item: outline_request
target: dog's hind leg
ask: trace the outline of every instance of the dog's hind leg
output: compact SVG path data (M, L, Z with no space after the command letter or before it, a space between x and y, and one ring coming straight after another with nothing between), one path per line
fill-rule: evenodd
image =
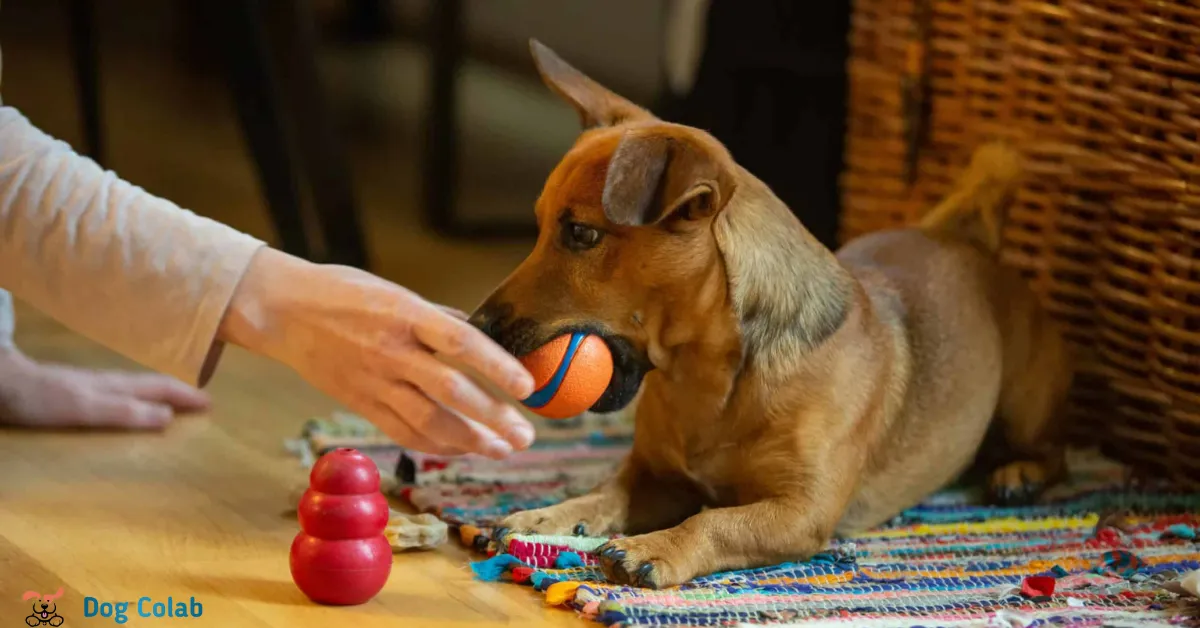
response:
M1017 306L1008 321L1010 328L1006 337L1004 379L997 415L998 427L1008 463L991 472L989 487L993 500L1005 504L1029 502L1047 486L1061 480L1066 471L1065 458L1066 417L1063 409L1074 376L1069 347L1048 314L1033 309L1035 305Z

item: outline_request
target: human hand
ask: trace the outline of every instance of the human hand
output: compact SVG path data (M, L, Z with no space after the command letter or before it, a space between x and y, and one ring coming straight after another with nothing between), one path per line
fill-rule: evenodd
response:
M158 374L94 370L36 362L13 348L0 349L0 424L31 428L92 428L150 430L163 428L177 415L208 410L210 401L207 394L175 379Z
M476 453L500 459L533 443L534 429L515 407L490 393L460 370L440 359L439 355L474 370L506 393L520 399L533 393L533 378L517 360L468 323L464 314L428 302L409 290L355 268L308 263L270 248L258 252L235 294L218 334L219 338L290 366L310 383L373 423L399 444L424 452L447 455Z

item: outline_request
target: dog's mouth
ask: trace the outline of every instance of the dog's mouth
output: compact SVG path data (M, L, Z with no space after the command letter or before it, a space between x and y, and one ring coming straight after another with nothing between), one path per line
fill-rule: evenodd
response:
M589 410L596 413L610 413L623 410L634 400L645 376L653 367L645 353L636 349L633 343L626 337L595 329L584 328L564 330L559 333L573 333L579 331L595 334L606 343L613 358L613 374L608 386L602 396Z
M589 410L596 413L612 413L626 408L636 396L644 377L653 367L646 353L638 349L630 339L612 332L597 324L582 323L547 329L531 319L522 318L516 319L493 318L483 322L472 318L482 331L515 356L522 357L542 346L547 342L562 335L580 332L595 335L602 339L608 347L613 359L613 374L608 386L597 402Z

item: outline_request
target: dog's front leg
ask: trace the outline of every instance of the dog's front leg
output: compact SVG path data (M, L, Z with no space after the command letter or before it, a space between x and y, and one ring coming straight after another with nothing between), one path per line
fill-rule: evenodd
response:
M555 535L581 535L602 536L648 532L673 526L701 509L701 501L694 489L686 484L654 476L632 456L623 462L616 475L587 494L550 507L516 513L504 519L497 528L497 535L513 532Z
M753 568L788 561L805 559L823 549L831 537L833 526L808 499L796 496L770 499L746 505L708 510L691 517L676 527L638 536L613 540L600 549L601 563L608 581L652 588L666 588L685 583L697 577L723 571Z

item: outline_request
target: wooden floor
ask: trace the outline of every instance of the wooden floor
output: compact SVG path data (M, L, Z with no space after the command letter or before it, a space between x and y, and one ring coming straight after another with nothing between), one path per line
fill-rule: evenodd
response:
M67 591L58 606L66 626L113 625L113 619L83 617L84 598L132 602L128 626L147 625L156 620L136 616L136 600L146 595L156 601L195 599L203 605L203 617L181 624L228 627L583 625L571 612L543 608L540 596L523 587L472 582L465 553L453 544L435 552L397 556L387 589L362 607L333 609L314 606L292 585L288 570L288 547L299 526L287 511L290 492L305 482L305 474L283 450L282 439L296 435L303 421L337 407L285 369L233 349L227 355L211 386L216 406L210 415L181 419L163 434L0 432L0 625L20 626L30 607L19 598L24 591ZM112 166L124 177L172 200L270 241L274 238L226 95L216 86L178 71L152 54L135 51L106 56L104 93ZM518 263L531 246L527 241L488 245L433 238L415 219L420 179L413 152L416 129L402 126L385 141L355 144L353 156L376 272L442 303L470 309ZM4 0L2 93L6 104L19 107L43 129L74 144L79 136L66 50L59 35L12 22L16 1ZM18 344L36 357L81 365L135 367L114 354L69 332L24 307L18 310ZM536 182L512 188L508 191L530 206L538 191ZM493 192L479 186L463 191L475 199L487 199ZM565 109L555 111L570 123L574 117Z
M288 567L288 547L299 526L289 510L291 492L305 484L305 474L282 449L282 438L295 436L300 421L336 407L284 369L237 350L229 352L211 388L217 404L211 415L181 418L163 434L0 432L0 622L17 627L30 609L19 597L27 590L67 592L58 604L67 626L108 624L111 620L83 618L85 596L102 601L132 601L130 627L154 622L135 615L136 601L146 595L155 601L195 599L203 605L202 617L181 625L232 627L251 626L319 627L334 626L581 626L584 622L565 610L543 608L540 595L525 587L474 582L467 567L468 555L452 541L437 551L397 555L387 587L375 600L356 608L329 608L312 605L291 582ZM34 355L95 366L127 366L121 359L41 318L22 311L20 343Z

